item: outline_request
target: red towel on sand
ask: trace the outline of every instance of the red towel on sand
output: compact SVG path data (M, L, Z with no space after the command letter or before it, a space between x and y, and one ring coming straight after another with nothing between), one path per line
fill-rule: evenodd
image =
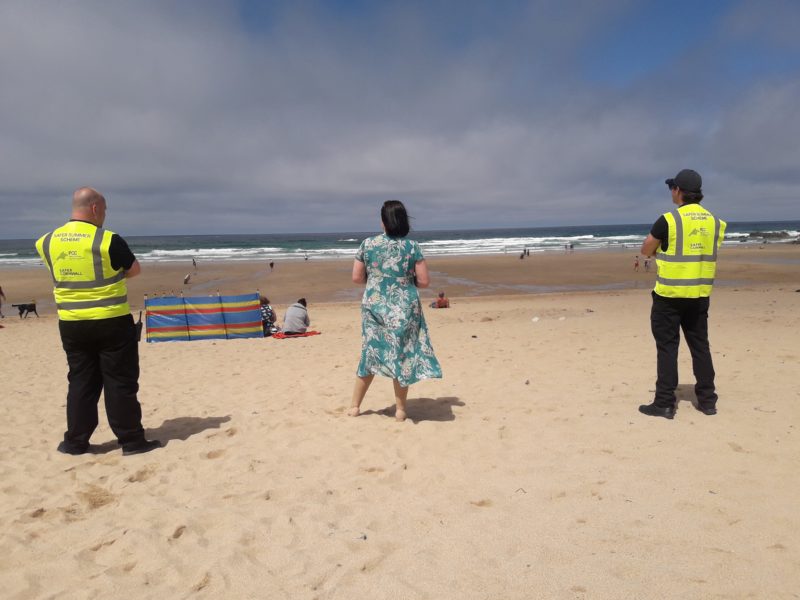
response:
M278 332L274 333L271 337L278 339L285 339L305 337L318 335L322 332L314 331L308 331L304 333L286 334L282 332Z

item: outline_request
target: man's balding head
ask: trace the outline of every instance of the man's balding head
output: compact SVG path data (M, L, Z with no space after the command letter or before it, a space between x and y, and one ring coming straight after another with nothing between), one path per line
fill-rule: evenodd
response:
M74 192L72 201L73 203L73 209L84 209L95 203L104 199L102 195L94 189L89 187L81 187Z
M100 227L104 224L106 209L106 201L103 195L93 188L87 187L81 187L74 192L72 200L72 219L87 221Z

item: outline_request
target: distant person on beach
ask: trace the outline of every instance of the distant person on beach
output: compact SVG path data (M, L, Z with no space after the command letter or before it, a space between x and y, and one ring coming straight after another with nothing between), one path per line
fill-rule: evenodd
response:
M128 304L126 279L139 275L141 266L122 237L103 227L107 206L105 198L93 188L83 187L73 193L71 219L66 224L43 236L36 242L36 249L53 277L55 302L58 311L60 336L69 367L66 411L67 429L57 451L77 456L89 452L89 441L98 423L98 402L102 391L109 424L125 455L140 454L161 447L159 440L146 440L141 421L141 408L137 398L139 369L137 329Z
M3 291L2 286L0 286L0 318L4 318L4 316L2 312L2 306L3 302L6 298L6 297Z
M639 261L639 256L637 255L634 260L634 271L637 272L639 271L640 262Z
M274 267L274 261L270 261L269 264L270 271L272 272Z
M650 270L650 259L649 257L645 257L643 264L644 264L644 268L645 272L649 272Z
M284 318L283 330L285 334L305 333L310 325L310 321L307 309L307 302L305 298L300 298L298 301L289 307L286 312Z
M716 415L715 373L709 346L707 322L710 296L715 276L717 252L723 241L726 223L699 205L703 198L701 176L695 171L685 168L674 177L665 181L677 208L664 214L655 222L641 248L642 254L649 257L655 255L657 270L656 284L652 293L651 326L657 349L657 376L654 402L639 407L639 411L647 415L673 419L675 412L675 390L678 384L678 355L681 329L690 349L696 382L695 389L698 410L706 415Z
M196 273L197 265L196 260L193 256L192 260L193 268L195 271Z
M406 420L406 402L409 386L423 379L442 378L441 368L431 345L417 288L427 288L430 282L428 268L418 243L406 237L410 230L408 213L399 200L387 200L381 208L381 220L384 233L365 239L360 245L353 264L352 282L367 285L361 303L362 335L362 348L349 416L359 416L361 404L376 374L392 378L396 405L395 419L400 421Z
M431 308L449 308L450 306L449 299L445 297L445 292L440 291L436 300L431 303Z
M260 299L260 310L263 332L265 337L271 336L275 327L276 316L274 311L270 304L269 299L261 294Z

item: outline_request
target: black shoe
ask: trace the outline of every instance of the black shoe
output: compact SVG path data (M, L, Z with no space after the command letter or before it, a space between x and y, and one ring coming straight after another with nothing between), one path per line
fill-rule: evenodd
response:
M653 404L639 406L639 412L649 416L660 417L668 419L673 419L675 414L675 409L672 407L660 407Z
M717 409L713 406L705 406L707 407L698 406L697 409L699 411L706 415L710 416L718 414L717 413Z
M57 447L57 451L64 454L73 455L81 455L87 453L89 450L89 448L81 449L68 445L66 441L61 441Z
M145 453L156 449L162 447L162 443L157 440L144 440L128 444L124 446L122 453L126 456Z

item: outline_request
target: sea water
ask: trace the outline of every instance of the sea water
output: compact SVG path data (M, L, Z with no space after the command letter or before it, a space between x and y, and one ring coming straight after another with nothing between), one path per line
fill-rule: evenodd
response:
M201 261L262 261L348 259L353 257L363 239L378 232L342 232L336 233L134 236L123 236L138 259L144 263ZM649 231L649 224L625 224L526 228L431 231L412 231L409 237L419 242L425 256L487 255L491 254L518 253L526 249L532 253L547 252L565 252L570 246L577 252L603 249L628 248L636 252ZM800 221L780 221L776 222L748 222L728 223L724 245L778 243L797 243L800 239ZM41 264L34 247L34 240L0 240L0 266L33 266Z

